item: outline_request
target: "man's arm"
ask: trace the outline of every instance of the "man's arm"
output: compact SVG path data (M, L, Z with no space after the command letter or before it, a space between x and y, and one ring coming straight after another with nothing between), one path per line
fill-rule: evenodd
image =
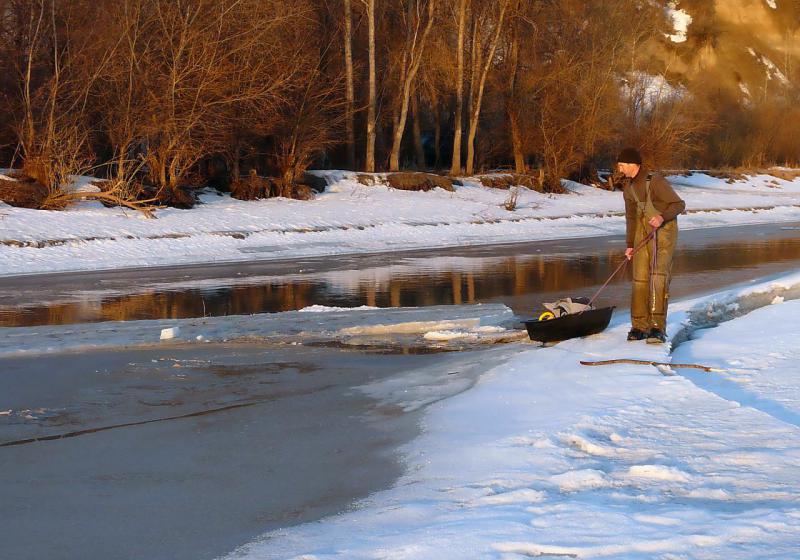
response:
M665 222L674 219L685 210L685 203L676 193L668 181L662 176L658 174L654 174L651 181L651 191L654 198L666 205L662 212L662 216Z

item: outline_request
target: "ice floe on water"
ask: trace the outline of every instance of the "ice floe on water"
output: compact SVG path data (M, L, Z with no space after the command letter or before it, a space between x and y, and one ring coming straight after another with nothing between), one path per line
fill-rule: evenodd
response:
M348 308L346 307L341 307L318 305L311 305L298 310L299 312L310 313L337 312L341 312L365 310L375 310L380 308L373 306L361 306Z
M0 356L27 355L123 347L130 348L155 345L242 342L273 344L313 344L368 345L389 350L415 346L428 347L435 343L442 344L448 340L426 341L424 334L434 331L462 330L470 343L487 344L523 338L512 310L501 304L476 304L457 306L433 306L421 308L360 308L322 309L263 314L134 321L120 321L86 324L0 328Z

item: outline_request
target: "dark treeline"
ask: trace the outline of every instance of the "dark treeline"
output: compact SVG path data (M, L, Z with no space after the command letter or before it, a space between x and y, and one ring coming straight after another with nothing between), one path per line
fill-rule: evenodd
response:
M575 173L590 177L594 168L607 165L623 143L638 146L655 166L758 166L774 163L798 164L797 89L793 83L744 101L738 91L722 88L713 78L682 80L657 53L671 49L666 3L645 0L67 0L0 0L0 164L16 167L54 194L71 174L93 174L109 178L111 196L142 201L143 186L167 203L180 202L184 188L213 181L231 186L250 174L274 177L270 194L287 195L308 166L378 171L408 169L444 171L456 176L499 167L536 175L545 189L558 189L558 179ZM714 32L697 25L696 45L715 41Z

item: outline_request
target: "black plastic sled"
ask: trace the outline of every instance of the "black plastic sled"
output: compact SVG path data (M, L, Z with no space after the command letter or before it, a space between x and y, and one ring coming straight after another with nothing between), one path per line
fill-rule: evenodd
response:
M614 307L605 307L607 308L592 309L547 320L529 320L524 322L528 333L531 340L543 342L553 342L591 335L601 332L609 325Z

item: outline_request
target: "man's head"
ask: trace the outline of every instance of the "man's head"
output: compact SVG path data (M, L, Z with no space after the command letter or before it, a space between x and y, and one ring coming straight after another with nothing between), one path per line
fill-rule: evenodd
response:
M633 178L637 176L642 164L642 159L640 154L635 148L628 147L621 151L617 159L617 167L620 173L629 178Z

